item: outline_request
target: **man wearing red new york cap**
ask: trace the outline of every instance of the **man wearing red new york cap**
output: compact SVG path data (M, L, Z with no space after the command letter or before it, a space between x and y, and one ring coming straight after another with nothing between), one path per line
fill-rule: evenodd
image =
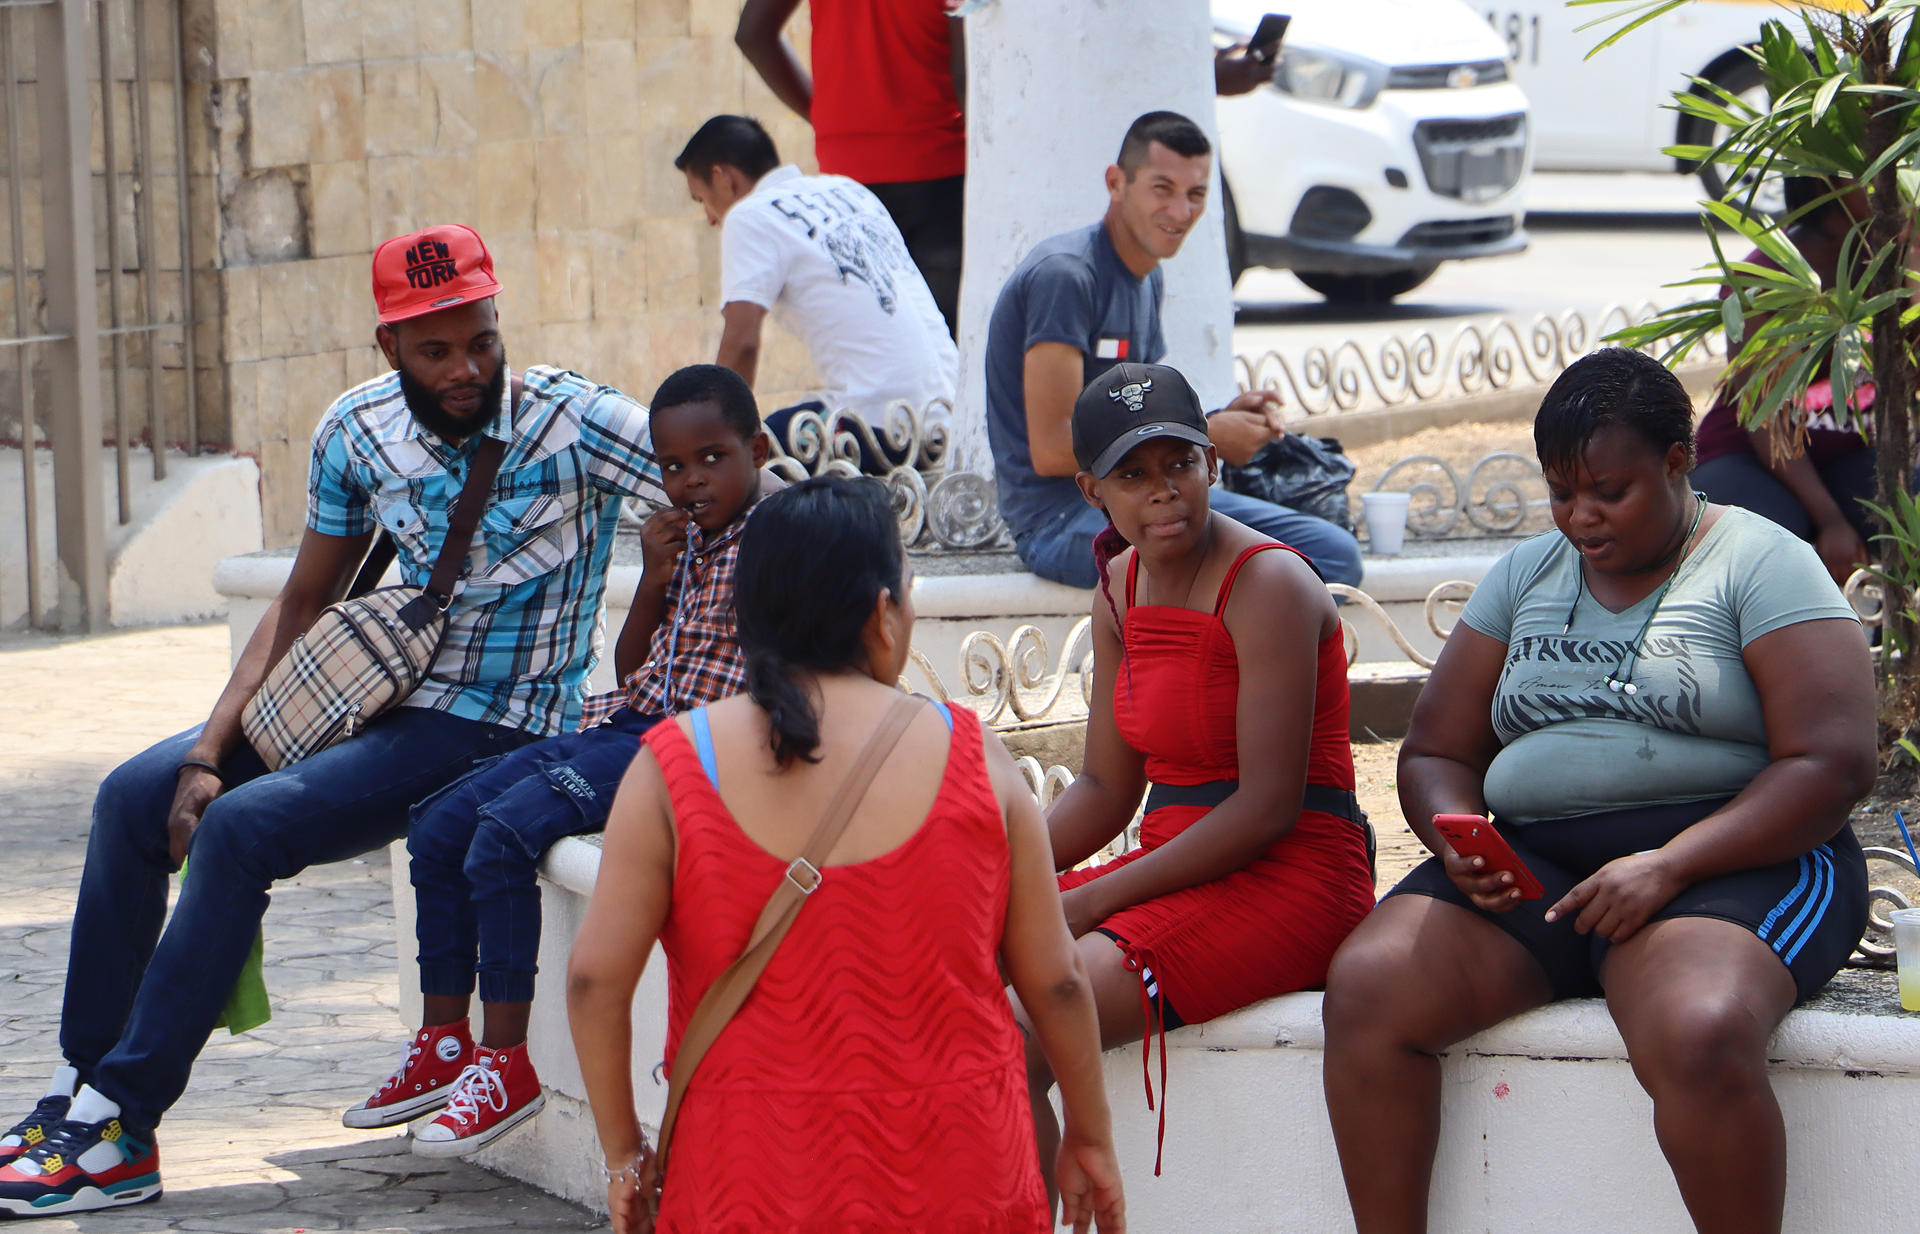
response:
M509 369L494 299L500 289L486 245L472 228L446 224L382 243L372 261L377 343L393 371L340 395L321 416L313 437L307 525L286 585L252 635L207 723L151 747L110 773L99 789L73 929L61 1031L64 1060L45 1099L0 1141L0 1216L43 1216L139 1203L162 1193L154 1128L185 1088L193 1061L218 1019L256 936L272 884L316 863L342 860L382 847L406 833L410 808L489 758L575 726L594 659L605 572L623 497L665 504L646 411L617 391L556 368ZM348 586L378 531L391 540L403 581L426 586L469 469L497 454L497 471L449 602L445 642L421 688L352 738L270 773L241 732L240 715L270 668ZM193 872L163 933L168 877L191 852Z

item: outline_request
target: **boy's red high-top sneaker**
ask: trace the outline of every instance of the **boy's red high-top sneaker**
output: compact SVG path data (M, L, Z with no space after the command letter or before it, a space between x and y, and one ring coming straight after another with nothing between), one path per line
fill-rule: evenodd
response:
M449 1024L422 1028L410 1043L404 1063L374 1095L345 1112L341 1121L349 1128L364 1129L381 1128L405 1122L445 1106L462 1072L473 1062L474 1047L466 1019Z
M525 1042L499 1051L477 1047L473 1063L460 1076L442 1113L414 1134L413 1152L436 1157L466 1155L497 1138L536 1113L544 1105L544 1094L528 1056Z

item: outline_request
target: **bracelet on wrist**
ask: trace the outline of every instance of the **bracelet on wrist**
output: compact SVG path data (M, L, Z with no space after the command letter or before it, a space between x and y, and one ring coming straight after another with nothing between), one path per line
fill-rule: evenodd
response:
M214 775L224 786L225 782L224 776L217 764L206 760L188 758L182 760L176 771L176 777L182 772L189 768L196 768L204 770Z
M642 1147L633 1154L630 1160L617 1168L602 1161L596 1162L608 1186L623 1183L637 1190L643 1185L642 1171L652 1155L644 1142Z

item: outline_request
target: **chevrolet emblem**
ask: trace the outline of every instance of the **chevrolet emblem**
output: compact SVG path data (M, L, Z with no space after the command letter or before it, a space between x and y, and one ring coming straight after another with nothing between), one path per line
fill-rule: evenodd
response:
M1453 89L1460 89L1471 88L1478 84L1480 78L1477 69L1470 65L1461 65L1456 67L1448 73L1446 80L1447 87Z

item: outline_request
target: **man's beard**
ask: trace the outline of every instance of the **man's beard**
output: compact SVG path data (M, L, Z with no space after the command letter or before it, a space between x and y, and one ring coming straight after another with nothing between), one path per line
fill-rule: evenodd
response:
M482 390L478 408L471 416L458 416L446 410L439 395L415 379L403 368L398 370L403 397L414 419L427 430L449 441L457 442L482 432L501 415L504 408L504 392L509 370L502 352L500 364L493 377Z

